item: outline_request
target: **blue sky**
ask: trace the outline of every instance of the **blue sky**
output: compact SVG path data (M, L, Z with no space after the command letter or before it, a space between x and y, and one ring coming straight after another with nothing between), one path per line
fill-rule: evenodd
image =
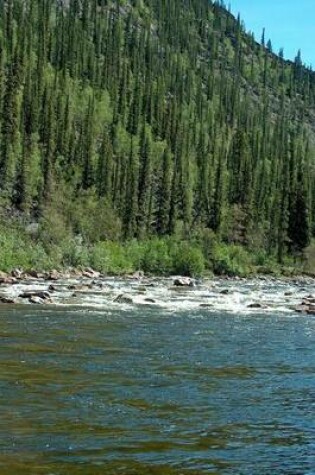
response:
M275 53L282 47L284 48L284 56L288 59L294 59L298 50L301 49L303 62L310 66L310 63L315 70L315 0L226 0L226 5L230 4L231 10L236 16L239 12L247 30L254 32L256 39L260 40L263 27L266 29L266 42L270 37Z

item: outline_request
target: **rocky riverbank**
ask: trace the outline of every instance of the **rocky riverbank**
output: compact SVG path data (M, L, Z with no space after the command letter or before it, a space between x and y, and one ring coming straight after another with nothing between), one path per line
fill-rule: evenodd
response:
M17 268L9 274L0 272L0 305L23 305L27 304L40 305L95 307L102 309L118 308L127 309L134 305L153 306L160 307L172 311L181 308L196 310L201 309L211 311L220 310L231 312L262 313L275 311L288 312L299 312L315 315L315 279L306 277L291 279L279 279L263 276L251 279L229 278L218 278L197 280L183 277L158 278L145 276L140 272L122 277L111 277L103 275L90 268L80 269L69 269L64 272L53 270L49 272L23 271Z

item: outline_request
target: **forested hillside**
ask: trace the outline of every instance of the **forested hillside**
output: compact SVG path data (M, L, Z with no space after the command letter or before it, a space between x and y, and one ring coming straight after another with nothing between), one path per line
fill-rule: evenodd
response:
M263 252L282 262L287 255L299 255L308 245L315 230L315 73L304 67L299 52L293 63L284 60L282 51L275 55L270 41L257 43L246 31L239 18L235 19L222 5L204 0L7 0L0 3L0 191L3 229L13 222L27 230L33 242L41 242L46 253L72 241L88 247L102 241L128 241L175 236L179 241L212 242L244 246L254 253ZM63 252L59 262L72 263L74 251Z

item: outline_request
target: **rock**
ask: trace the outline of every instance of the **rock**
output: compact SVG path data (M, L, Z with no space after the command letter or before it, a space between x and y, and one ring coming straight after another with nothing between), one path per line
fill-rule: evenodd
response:
M306 312L306 311L308 307L304 305L298 305L294 307L293 306L293 310L294 310L299 313L303 313Z
M13 277L8 276L6 277L0 277L0 284L7 285L12 285L17 283L17 279Z
M300 313L304 313L311 314L311 315L315 314L315 298L311 295L310 295L302 299L302 301L301 304L294 307L294 310Z
M91 284L72 284L68 286L68 290L74 290L72 291L82 292L91 290L93 287L93 285Z
M4 296L0 296L0 303L3 304L12 304L17 303L14 300L9 297Z
M248 305L247 304L247 308L257 309L261 308L265 308L264 305L263 305L259 303L252 303Z
M306 312L311 315L315 315L315 305L311 305L311 307L310 305Z
M133 279L142 280L140 279L144 278L144 272L142 271L136 271L135 273L130 276Z
M284 296L292 296L293 294L293 292L292 291L288 291L284 293Z
M195 282L193 279L185 277L179 277L174 280L173 285L177 287L193 287L195 286Z
M60 279L61 278L61 274L56 270L55 269L45 274L45 279L48 280L52 280L56 281Z
M28 299L29 303L34 304L42 304L46 303L46 301L38 296L34 296L36 295L33 296Z
M145 302L155 304L156 302L157 301L151 298L145 298L144 300Z
M136 288L139 293L145 293L147 292L147 288L144 286L139 286Z
M129 304L133 304L133 299L127 295L121 294L114 299L115 302L120 303Z
M199 305L199 307L204 308L209 308L213 307L213 304L209 303L203 303Z
M48 291L34 290L32 291L26 291L19 295L20 298L26 299L30 299L37 298L43 300L49 300L50 298L50 294Z
M82 272L82 276L88 278L95 279L93 278L98 278L100 275L100 273L95 271L91 268L87 268Z
M52 284L50 286L49 284L48 291L49 292L55 292L59 290L58 287Z
M12 269L11 276L17 279L22 279L23 275L23 271L17 268L13 270Z
M104 283L96 280L93 280L91 283L92 286L95 286L101 289L104 287Z
M36 279L42 279L46 276L45 275L43 272L39 272L35 270L30 270L26 272L25 271L25 276L30 277Z
M315 298L311 296L307 297L302 300L302 305L315 305Z
M81 277L82 275L82 271L80 269L74 268L69 268L68 270L71 276L77 277Z
M220 291L220 294L223 295L227 295L231 292L230 291L229 289L222 289L224 290Z

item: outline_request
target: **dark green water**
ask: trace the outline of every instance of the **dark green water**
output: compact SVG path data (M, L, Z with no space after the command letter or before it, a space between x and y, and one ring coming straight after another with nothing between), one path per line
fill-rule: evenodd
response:
M38 474L58 475L105 474L163 475L198 474L276 474L309 475L315 473L315 318L287 315L240 316L220 313L164 313L159 310L135 310L131 312L48 309L2 307L0 314L1 349L0 354L0 471L1 475Z

